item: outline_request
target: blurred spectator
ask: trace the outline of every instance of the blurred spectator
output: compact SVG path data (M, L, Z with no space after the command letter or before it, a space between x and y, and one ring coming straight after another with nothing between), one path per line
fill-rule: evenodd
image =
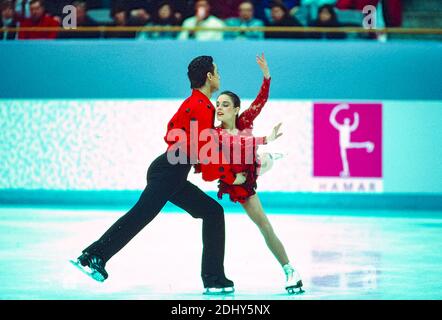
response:
M133 0L129 1L125 1L115 2L113 8L119 7L121 8L125 8L127 13L127 25L132 26L143 26L147 24L152 22L153 14L155 10L156 2L158 1L150 0Z
M130 26L143 26L148 24L152 22L152 14L145 8L142 7L138 8L134 8L129 11L127 11L129 16L127 23Z
M177 21L180 24L186 19L190 17L194 14L194 0L173 0L173 5L175 13L174 14Z
M289 12L293 9L299 6L299 0L253 0L253 2L255 9L255 17L258 19L262 20L266 24L268 24L271 20L271 9L272 5L276 4L283 5L286 7Z
M323 5L318 9L317 20L310 26L317 27L327 27L336 28L341 27L336 16L336 13L332 5ZM346 38L346 34L344 33L316 32L318 33L312 33L310 37L314 38L341 39Z
M402 24L402 5L401 0L389 0L387 1L382 1L383 13L385 23L387 27L400 27ZM337 0L336 7L343 10L350 9L362 11L365 6L370 5L376 7L381 0Z
M113 19L114 22L108 26L117 27L127 27L128 25L128 20L126 8L123 6L115 6L111 11L111 15ZM135 36L135 32L131 31L109 31L105 33L105 38L134 38Z
M274 27L297 27L301 26L298 20L290 15L288 9L284 5L280 4L273 4L271 10L271 21L267 26ZM278 38L282 39L293 38L305 38L307 34L295 32L265 32L265 38Z
M267 0L266 3L267 7L271 7L276 4L281 5L282 5L289 11L293 9L294 7L299 6L300 0Z
M318 16L319 8L323 6L324 5L330 5L335 6L337 0L301 0L299 8L298 8L292 12L292 14L298 17L303 16L303 20L305 20L306 24L311 24L315 22L318 18Z
M75 1L71 4L76 8L77 27L96 27L98 24L87 15L88 8L85 0L82 1ZM95 38L100 38L100 32L70 31L60 32L57 38L64 39L74 39Z
M219 28L223 28L225 25L223 21L217 18L211 14L211 8L208 0L198 0L195 4L195 16L186 19L183 24L183 27L196 27ZM223 31L183 31L178 35L180 40L192 39L203 40L223 40Z
M30 18L31 14L30 13L30 9L29 5L31 0L16 0L15 3L15 10L17 14L18 15L19 15L21 19Z
M212 9L213 14L217 17L223 20L234 17L238 17L238 8L241 3L244 0L212 0L210 2Z
M43 0L31 0L29 4L30 6L30 18L26 18L20 21L20 27L58 27L60 26L58 21L54 19L51 15L47 14L45 8ZM19 31L18 39L56 39L58 31L40 31L36 32L32 31Z
M259 31L246 31L248 27L260 27L264 26L263 20L255 19L254 16L254 7L252 1L243 1L238 8L238 18L230 18L225 21L226 25L230 27L240 27L244 28L244 31L236 32L228 32L224 35L226 39L262 39L264 36L263 32Z
M170 1L162 1L158 6L156 13L154 14L153 21L146 25L151 26L178 26L179 24L177 19L175 15L174 7L172 5ZM145 32L141 33L138 37L140 39L173 39L177 37L177 32L169 31L164 31L160 32L154 31L156 32Z
M45 0L45 5L44 3L46 13L52 16L60 22L61 21L60 17L62 16L63 7L72 3L72 0ZM17 14L22 18L30 18L31 15L30 10L30 4L31 0L16 0L15 2L16 10Z
M5 0L0 3L1 14L0 19L0 28L5 27L12 28L16 28L18 25L18 20L16 15L15 8L13 1ZM18 33L14 32L9 32L5 31L0 33L0 40L11 40L16 39Z

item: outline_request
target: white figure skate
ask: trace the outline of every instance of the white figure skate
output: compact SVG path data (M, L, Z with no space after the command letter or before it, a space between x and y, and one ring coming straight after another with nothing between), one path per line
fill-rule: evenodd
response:
M280 159L284 157L284 154L280 153L261 153L263 154L258 154L258 160L260 163L260 165L258 169L258 175L260 176L269 171L273 166L275 161Z
M283 267L286 275L286 283L285 288L289 294L301 294L305 292L302 288L303 284L300 276L298 272L289 264L288 264Z

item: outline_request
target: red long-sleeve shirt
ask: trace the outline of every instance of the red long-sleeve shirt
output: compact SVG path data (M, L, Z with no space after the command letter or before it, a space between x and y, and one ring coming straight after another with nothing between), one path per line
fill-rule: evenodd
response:
M184 101L178 110L169 122L167 128L167 132L164 138L168 146L168 152L182 138L174 135L185 133L185 146L180 150L186 152L187 160L192 162L196 160L201 163L205 163L208 159L202 158L200 150L211 140L207 141L200 139L204 130L210 129L214 130L209 135L213 139L217 139L217 135L214 129L215 108L206 95L200 91L194 89L191 96ZM226 161L222 160L222 153L218 154L219 149L217 148L215 157L219 159L218 164L213 164L216 169L210 176L203 176L203 180L211 181L219 179L231 185L235 181L235 177ZM194 136L192 136L191 127L193 131ZM175 129L180 129L177 131L172 131Z
M23 19L20 23L20 27L59 27L59 23L51 15L45 14L38 22L34 22L31 18ZM56 39L57 35L57 31L36 31L38 32L30 31L19 31L18 39Z

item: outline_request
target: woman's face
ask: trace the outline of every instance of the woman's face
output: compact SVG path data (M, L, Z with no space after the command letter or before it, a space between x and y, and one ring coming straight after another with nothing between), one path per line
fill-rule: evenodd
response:
M218 121L225 122L229 122L235 119L239 111L239 107L234 107L231 97L225 94L223 94L218 97L216 104L216 117Z
M167 4L166 4L159 8L158 13L159 18L163 20L169 19L171 17L172 13L171 7Z

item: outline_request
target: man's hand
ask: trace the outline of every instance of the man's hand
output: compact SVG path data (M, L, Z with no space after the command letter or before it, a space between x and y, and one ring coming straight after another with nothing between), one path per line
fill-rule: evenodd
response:
M256 58L256 60L261 70L262 71L265 78L268 79L270 78L270 74L266 59L265 60L264 54L263 52L261 56L258 55Z
M271 134L268 136L266 138L267 143L271 142L275 140L281 136L282 136L282 133L278 133L279 130L282 124L283 123L280 123L274 127Z
M233 181L233 185L237 185L244 184L246 181L246 174L243 172L236 174L236 178L234 182Z

